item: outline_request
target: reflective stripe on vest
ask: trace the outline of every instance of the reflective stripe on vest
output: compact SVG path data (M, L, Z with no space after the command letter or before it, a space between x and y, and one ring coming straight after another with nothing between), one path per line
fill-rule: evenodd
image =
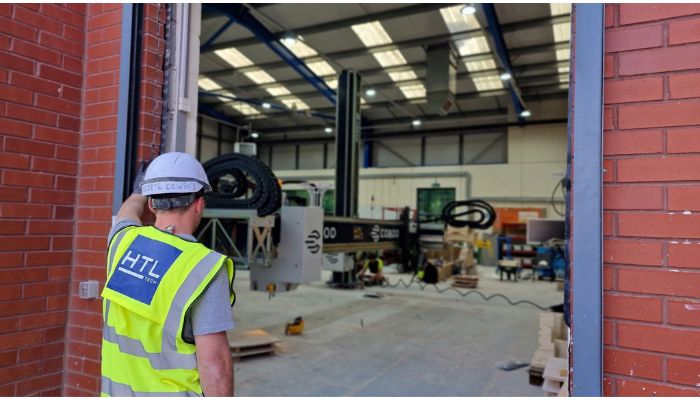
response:
M221 266L225 266L231 286L233 279L233 265L229 259L197 243L189 242L151 227L124 228L113 238L108 255L108 278L105 286L103 307L104 317L103 340L102 393L111 396L197 396L201 394L194 344L185 342L181 337L186 312L216 276ZM144 261L136 262L139 256L151 264L147 267ZM136 274L143 278L154 277L150 281L137 279ZM168 251L177 255L168 260ZM148 292L149 297L142 296L144 292Z
M202 397L198 393L192 392L143 392L135 391L128 385L112 381L108 378L103 376L101 380L102 393L115 397Z

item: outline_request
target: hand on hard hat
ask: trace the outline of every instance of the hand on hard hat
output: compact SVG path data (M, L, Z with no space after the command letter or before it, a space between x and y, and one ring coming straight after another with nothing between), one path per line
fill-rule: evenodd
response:
M133 189L133 193L142 194L141 186L144 180L146 170L149 162L141 161L136 171L136 174L134 178Z
M201 190L210 191L211 187L203 167L196 159L186 153L176 152L170 152L159 156L151 162L145 173L144 180L141 186L143 196L148 196L160 194L195 193Z

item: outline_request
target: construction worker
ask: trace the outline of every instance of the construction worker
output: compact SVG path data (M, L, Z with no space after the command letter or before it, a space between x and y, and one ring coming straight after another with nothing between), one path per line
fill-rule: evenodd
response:
M192 235L200 223L205 206L203 194L211 188L204 170L200 163L188 154L174 152L161 155L151 162L144 174L142 167L134 186L134 193L123 203L109 234L108 275L103 294L104 328L102 346L102 394L109 396L233 396L233 380L232 361L225 333L234 326L231 309L235 296L232 289L234 270L230 259L198 243ZM155 226L142 226L140 219L146 204L155 215Z
M365 262L363 267L358 274L359 280L363 286L365 279L374 284L381 284L384 280L382 272L383 266L383 262L381 258L379 258L375 252L371 252ZM369 269L369 274L364 274L368 271Z

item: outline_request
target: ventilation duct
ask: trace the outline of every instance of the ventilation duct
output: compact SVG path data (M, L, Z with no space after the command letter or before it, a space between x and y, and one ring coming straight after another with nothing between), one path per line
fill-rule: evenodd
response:
M431 112L442 115L448 114L455 104L457 60L453 50L449 43L435 45L431 45L427 47L426 52L427 65L426 80L427 99Z

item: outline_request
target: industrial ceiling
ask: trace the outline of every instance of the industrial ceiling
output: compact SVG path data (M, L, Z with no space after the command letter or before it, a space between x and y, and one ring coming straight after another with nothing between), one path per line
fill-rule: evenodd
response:
M204 4L202 14L199 90L200 113L214 115L240 125L250 125L262 141L319 139L333 137L337 77L342 69L353 69L362 75L362 137L460 132L491 126L562 122L566 120L569 73L570 4L429 4ZM426 54L432 46L449 44L457 62L455 104L446 115L437 112L427 103L427 81Z

